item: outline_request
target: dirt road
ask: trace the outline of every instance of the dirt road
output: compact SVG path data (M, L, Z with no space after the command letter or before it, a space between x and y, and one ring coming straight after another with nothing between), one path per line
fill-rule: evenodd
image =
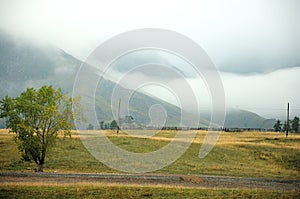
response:
M300 190L300 180L287 180L273 179L251 178L228 177L220 176L196 175L177 175L155 174L97 174L75 173L40 173L18 172L0 172L0 184L20 184L18 185L27 184L52 185L69 184L78 184L91 183L96 184L115 183L119 183L123 185L136 185L171 186L177 186L199 188L235 188L258 189L283 190Z

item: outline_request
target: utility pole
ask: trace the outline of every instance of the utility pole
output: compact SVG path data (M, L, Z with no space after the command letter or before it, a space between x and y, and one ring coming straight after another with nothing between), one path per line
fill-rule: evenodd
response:
M286 127L286 139L288 137L289 125L289 102L287 105L287 114Z
M117 118L118 116L117 121L117 135L119 133L120 127L119 128L120 124L120 110L121 98L119 99L118 110L118 114Z

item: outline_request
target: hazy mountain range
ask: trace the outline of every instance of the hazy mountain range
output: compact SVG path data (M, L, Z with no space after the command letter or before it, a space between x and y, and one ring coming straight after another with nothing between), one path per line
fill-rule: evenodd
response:
M0 98L4 97L5 95L16 96L29 87L39 88L43 85L51 85L62 88L64 92L69 94L72 92L74 80L77 72L82 62L71 55L59 49L52 46L42 45L35 45L29 42L16 39L0 31ZM166 126L177 126L180 119L181 110L177 107L152 96L145 95L145 94L136 92L131 99L130 115L132 115L136 124L141 124L146 125L151 122L148 113L149 108L155 104L159 104L163 105L167 113L167 117ZM266 119L252 112L238 109L229 109L226 114L225 127L230 128L272 128L275 121L274 119ZM110 93L116 85L113 81L105 80L98 89L99 92L96 93L96 108L97 116L99 121L109 121L113 120L110 102ZM206 127L209 123L210 116L209 113L203 113L199 124L189 124L192 126L197 126ZM187 117L194 117L190 113ZM3 127L3 120L0 127ZM123 118L125 115L121 113Z

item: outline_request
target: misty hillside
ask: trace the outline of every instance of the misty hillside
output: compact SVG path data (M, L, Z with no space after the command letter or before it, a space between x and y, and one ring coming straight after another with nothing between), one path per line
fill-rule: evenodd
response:
M65 93L71 94L74 81L77 71L81 65L81 61L59 49L49 46L37 46L27 42L19 40L17 41L2 33L0 36L0 50L1 54L0 69L1 72L0 77L0 98L4 97L5 95L16 96L29 87L39 88L43 85L52 85L55 87L61 87ZM149 96L136 92L131 101L130 112L134 119L134 122L145 125L150 123L150 119L148 115L148 111L151 106L157 104L161 104L165 107L168 116L166 123L169 126L178 126L180 119L180 109L177 107ZM107 80L102 82L101 87L98 87L96 98L96 108L98 120L107 122L113 120L110 102L110 95L115 86L113 82ZM208 122L204 120L200 125L207 126ZM191 125L195 126L198 124L193 124Z
M61 87L65 90L71 91L72 83L77 70L80 66L81 62L63 51L49 46L40 47L27 42L13 39L6 35L0 32L0 81L1 85L0 89L0 97L7 95L14 96L29 87L35 87L37 88L43 85L53 85L56 87Z
M275 119L266 119L260 116L259 115L249 111L238 109L228 109L226 113L225 126L227 128L261 128L268 129L273 128L274 122L275 124Z
M43 85L51 85L62 88L64 92L70 94L72 90L75 76L82 62L63 51L52 46L38 46L28 42L12 38L0 31L0 99L6 95L16 96L29 87L39 88ZM148 113L149 108L155 104L159 104L163 105L168 115L166 125L169 126L178 126L180 119L181 110L179 108L161 100L136 92L131 101L130 112L134 119L134 122L145 125L150 124L150 119ZM225 127L230 128L272 128L274 121L265 119L254 113L247 111L235 109L227 112ZM105 80L98 89L96 95L96 106L97 116L99 121L111 121L113 118L110 107L110 95L115 85L112 81ZM201 119L199 126L207 127L209 118L208 116ZM197 126L197 124L189 124L192 126ZM194 117L191 113L188 117ZM3 128L3 120L2 125Z

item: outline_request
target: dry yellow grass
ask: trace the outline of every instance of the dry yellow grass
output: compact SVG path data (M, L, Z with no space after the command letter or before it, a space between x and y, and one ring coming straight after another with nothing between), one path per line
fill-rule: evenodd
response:
M19 182L11 181L9 182L1 183L1 187L17 187L21 186L34 187L38 186L39 187L43 186L46 187L50 186L53 187L66 187L70 186L91 187L117 187L115 186L122 187L156 187L175 188L173 187L180 188L191 188L186 186L178 185L171 184L173 185L171 185L159 183L155 184L151 183L139 183L129 182L131 183L126 182L122 183L123 182L107 182L87 181L75 181L63 182L63 183L56 181L40 181L36 182L28 181L21 181ZM202 187L197 187L197 189L200 189L204 187ZM191 181L186 181L189 182Z
M294 179L300 179L299 167L300 163L300 134L291 134L286 139L284 133L268 132L222 132L218 141L213 150L203 159L198 159L198 154L207 131L198 131L193 143L183 156L172 164L158 171L160 173L195 174L222 175L232 176L259 177ZM89 154L82 144L78 135L73 130L71 139L60 137L55 148L51 149L49 154L46 160L45 171L69 172L119 172L109 168L96 160ZM154 136L150 137L145 136L154 132L139 132L135 129L135 135L140 137L133 137L122 132L118 136L115 131L108 130L103 132L110 140L120 147L129 151L142 153L157 150L171 142L175 136L177 132L166 130L157 132ZM30 171L35 167L34 163L27 163L20 161L20 155L17 150L17 147L13 140L13 134L9 134L7 130L0 130L0 170L13 170ZM84 131L92 135L97 135L100 131ZM180 131L177 133L188 134L190 131Z

